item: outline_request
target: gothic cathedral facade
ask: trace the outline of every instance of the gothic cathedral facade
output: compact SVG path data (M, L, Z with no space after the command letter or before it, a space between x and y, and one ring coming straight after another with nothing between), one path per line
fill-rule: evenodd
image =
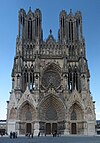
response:
M82 19L81 12L77 11L74 15L71 9L68 15L65 10L60 11L59 20L58 40L55 40L51 30L49 35L47 39L43 41L42 20L42 15L40 9L35 9L34 14L30 8L27 14L24 9L20 9L18 18L18 35L16 41L16 54L14 59L14 63L12 71L12 88L10 94L10 98L7 104L7 128L8 134L12 131L16 132L20 135L30 133L37 135L39 131L42 134L51 134L55 131L64 135L74 134L89 135L95 135L95 120L96 122L95 113L95 103L92 98L89 85L90 77L86 56L85 41L83 37L82 30Z

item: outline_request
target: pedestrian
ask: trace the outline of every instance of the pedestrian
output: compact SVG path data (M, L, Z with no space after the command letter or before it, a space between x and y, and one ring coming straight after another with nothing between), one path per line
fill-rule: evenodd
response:
M15 134L15 138L17 138L17 131Z
M28 135L29 139L30 137L30 132Z
M12 130L10 133L10 138L12 138Z
M38 134L38 138L40 135L40 131Z
M31 135L32 139L33 137L33 132Z
M14 139L15 137L15 132L12 133L13 137Z

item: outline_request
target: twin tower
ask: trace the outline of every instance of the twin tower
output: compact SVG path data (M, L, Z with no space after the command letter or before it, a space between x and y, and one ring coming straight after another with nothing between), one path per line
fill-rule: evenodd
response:
M25 10L21 9L19 12L19 28L18 37L22 38L23 40L36 41L37 38L39 41L43 41L43 37L42 24L42 15L40 10L38 9L36 9L34 13L30 10L32 9L30 8L28 13L26 14ZM58 40L61 44L63 41L70 42L74 42L80 40L82 40L83 36L82 38L82 18L80 10L79 12L78 10L74 17L74 15L73 14L71 9L69 14L68 16L65 10L62 10L60 13L59 17L59 21L60 29L58 31Z
M49 135L55 132L65 135L73 134L90 135L95 135L95 103L92 98L91 95L89 83L90 79L90 75L87 62L85 48L85 41L82 34L82 19L81 12L77 11L74 15L71 9L68 15L65 10L60 11L59 20L58 41L54 38L51 29L49 35L46 40L43 39L42 22L42 15L40 10L36 9L34 14L30 8L27 14L24 9L20 9L18 17L19 19L18 31L18 35L16 41L16 53L14 59L14 63L12 71L12 88L10 94L10 98L7 104L7 130L8 134L12 131L22 135L32 133L36 136L39 132L44 135Z

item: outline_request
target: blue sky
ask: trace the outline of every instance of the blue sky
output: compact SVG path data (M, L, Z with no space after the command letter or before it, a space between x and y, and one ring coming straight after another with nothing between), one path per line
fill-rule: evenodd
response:
M18 12L20 8L23 8L28 12L30 6L33 11L37 8L41 9L42 15L42 20L43 36L45 40L47 38L49 34L49 30L52 29L53 34L55 38L56 40L58 36L59 20L59 14L62 9L65 9L68 14L71 8L74 14L78 9L82 12L83 30L83 35L85 39L86 47L86 52L90 73L91 76L90 81L90 87L91 93L93 97L93 100L96 101L96 118L100 120L100 90L99 92L100 86L100 35L100 0L48 0L0 0L0 120L2 119L6 119L6 101L9 100L9 96L10 96L9 92L11 91L11 75L15 53L16 45L16 39L18 32Z

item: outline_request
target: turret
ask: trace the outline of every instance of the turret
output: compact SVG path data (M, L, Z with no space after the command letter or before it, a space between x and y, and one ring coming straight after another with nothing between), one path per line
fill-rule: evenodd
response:
M22 38L20 39L26 38L24 37L25 33L25 26L26 22L25 24L26 18L26 13L24 9L20 9L18 17L19 22L18 23L18 38Z
M40 10L38 9L36 9L34 14L35 18L35 33L36 39L37 37L40 41L42 38L42 15Z
M60 34L59 32L60 36L60 41L63 42L61 41L65 39L67 35L66 36L67 32L66 34L67 30L66 23L66 11L64 10L63 9L60 13L59 19L60 27Z

